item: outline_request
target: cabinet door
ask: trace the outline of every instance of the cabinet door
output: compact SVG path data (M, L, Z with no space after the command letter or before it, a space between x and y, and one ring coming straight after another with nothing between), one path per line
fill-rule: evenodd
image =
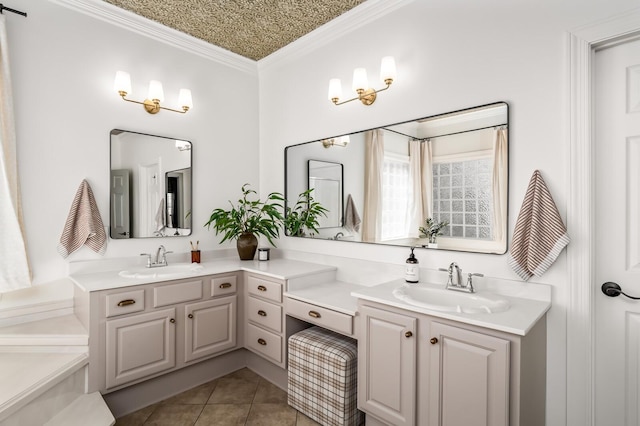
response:
M480 333L432 321L431 326L430 354L429 426L509 426L509 341Z
M106 321L106 384L107 388L118 386L175 367L175 309L171 308L123 318Z
M185 305L185 322L186 326L185 341L185 361L191 361L220 352L224 350L234 348L236 344L236 295Z
M358 346L358 405L360 409L384 421L397 426L415 424L416 366L416 319L411 317L367 306L361 306L361 333Z

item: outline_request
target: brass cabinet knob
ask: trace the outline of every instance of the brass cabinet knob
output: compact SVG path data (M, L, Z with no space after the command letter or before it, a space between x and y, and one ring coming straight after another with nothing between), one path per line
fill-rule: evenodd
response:
M436 344L438 343L438 339L435 337L434 337L430 339L430 343L432 344Z
M191 319L195 318L194 317L193 314L188 314L188 318Z
M260 284L257 288L258 290L263 292L267 291L267 288L265 286L261 285Z
M136 303L135 300L131 299L126 299L128 300L123 300L118 303L117 305L118 307L122 307L132 305Z
M406 331L408 332L405 332L405 337L408 338L412 337L413 335L414 334L410 331Z
M267 314L264 310L260 310L257 312L259 316L266 317L267 315Z
M315 311L309 311L308 315L313 318L321 318L321 314Z
M174 318L172 318L168 321L173 324L174 323L176 322Z
M259 344L265 346L267 345L267 343L264 339L260 338L259 337L258 342Z
M222 289L230 288L233 285L230 283L223 283L219 285L219 288Z

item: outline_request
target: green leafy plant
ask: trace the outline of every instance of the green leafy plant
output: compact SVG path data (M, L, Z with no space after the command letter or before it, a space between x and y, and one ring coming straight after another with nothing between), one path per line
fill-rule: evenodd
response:
M322 216L326 217L328 210L313 198L312 193L313 187L299 194L298 199L292 207L287 207L284 222L285 233L290 236L304 236L308 232L312 235L319 232L318 229L319 224L318 217Z
M424 238L428 238L430 243L435 243L438 236L442 235L442 229L449 225L448 221L435 222L432 217L425 220L425 227L419 227L420 237Z
M221 208L214 209L205 225L209 230L212 226L216 234L223 233L223 238L220 243L229 240L236 239L241 235L245 233L264 236L275 247L273 240L279 237L280 228L284 220L281 211L284 207L284 197L278 192L271 192L264 201L258 199L256 191L249 188L250 184L244 184L241 189L242 196L235 205L230 201L231 208L226 210Z

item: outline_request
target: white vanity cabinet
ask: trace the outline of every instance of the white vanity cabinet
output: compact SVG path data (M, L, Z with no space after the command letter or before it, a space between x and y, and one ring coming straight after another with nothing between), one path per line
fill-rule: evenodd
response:
M416 338L417 319L411 316L363 305L359 310L361 325L358 343L358 409L397 426L410 426L415 424L415 406L417 345Z
M283 295L284 281L254 273L246 273L245 278L246 293L245 306L246 322L245 347L255 353L280 366L285 368L286 338L284 334Z
M90 370L89 389L106 393L172 371L237 348L238 301L237 296L238 273L232 273L199 277L126 287L86 293L90 314Z
M546 322L544 317L524 336L516 335L409 311L373 302L359 300L360 326L358 365L358 407L369 415L390 425L464 426L531 426L545 424L546 352Z

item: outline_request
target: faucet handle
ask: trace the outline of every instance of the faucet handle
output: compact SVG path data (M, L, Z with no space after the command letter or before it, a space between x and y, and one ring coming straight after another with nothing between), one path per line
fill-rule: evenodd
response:
M472 294L473 293L476 291L474 290L472 278L474 276L480 277L484 277L484 275L480 273L468 273L468 277L466 286Z
M151 264L151 254L147 253L141 253L140 256L147 256L147 266L148 268Z
M451 270L447 268L438 268L439 271L446 272L448 273L452 271Z

